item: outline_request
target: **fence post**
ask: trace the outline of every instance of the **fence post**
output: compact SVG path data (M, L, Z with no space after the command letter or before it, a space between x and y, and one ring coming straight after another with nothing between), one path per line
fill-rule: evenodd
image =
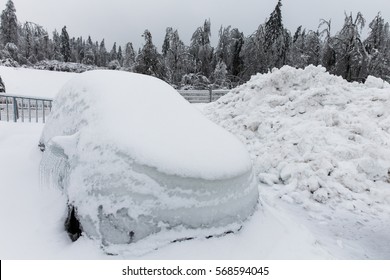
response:
M213 87L209 86L209 96L210 96L209 101L211 104L212 100L212 88Z
M9 104L8 97L6 97L6 117L8 123L9 121Z
M42 117L43 119L43 123L45 123L45 102L46 101L42 100L42 109L43 113Z
M18 106L16 98L17 97L13 97L13 108L14 122L17 122L18 116Z
M35 102L35 107L36 119L36 123L38 123L38 99L36 99Z
M25 99L21 98L21 107L22 111L21 109L22 115L21 113L22 117L22 122L24 122L24 100Z

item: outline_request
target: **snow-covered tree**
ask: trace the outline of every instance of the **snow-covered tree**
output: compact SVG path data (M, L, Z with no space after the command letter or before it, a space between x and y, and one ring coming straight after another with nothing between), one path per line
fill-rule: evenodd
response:
M334 71L336 63L336 52L334 48L334 39L331 35L331 20L325 21L327 20L321 19L320 23L319 28L325 27L323 29L320 33L320 35L324 36L324 40L322 48L322 56L321 60L322 64L330 73L334 73Z
M118 56L116 43L115 41L109 55L109 61L113 61L118 59Z
M1 42L4 46L8 43L11 43L17 46L18 46L18 23L16 14L16 10L14 4L12 0L8 0L6 4L6 8L2 11L1 16L1 23L0 28Z
M366 72L368 55L362 43L360 36L361 31L365 24L365 20L359 11L354 19L352 13L349 15L345 14L345 19L344 24L340 32L334 37L334 49L336 53L336 57L335 74L340 75L348 81L360 81L365 78Z
M155 46L152 41L152 36L149 30L145 30L143 36L145 40L145 43L138 55L137 58L135 69L136 72L157 77L163 79L165 78L164 68L162 63L162 59Z
M121 46L118 47L117 59L121 67L123 64L123 55Z
M129 42L126 44L124 57L123 62L123 67L128 70L131 71L132 71L135 63L135 59L136 57L135 52L133 46L131 42Z
M70 44L69 40L69 36L66 29L66 27L65 25L62 29L62 30L60 38L60 52L65 62L68 62L71 56Z
M282 4L281 0L279 0L273 12L271 13L269 18L264 25L264 50L268 59L267 65L269 69L275 67L279 68L287 63L287 57L291 39L288 31L284 27L282 21L282 15L281 10Z
M218 87L219 88L223 88L228 86L227 83L227 75L228 73L226 64L221 60L217 63L217 64L214 70L213 75L213 79L214 85Z
M244 39L244 44L242 50L241 56L243 60L244 64L244 68L241 74L244 80L248 80L254 74L259 73L263 73L268 71L268 62L265 49L265 35L264 24L259 26L256 32Z
M190 48L190 52L193 57L195 64L195 71L198 72L207 77L210 77L212 66L213 49L210 44L211 30L211 25L210 20L205 20L203 26L197 28L197 29L193 34L191 40Z
M5 86L3 81L0 75L0 92L6 92Z
M91 65L95 64L95 57L93 49L93 44L92 40L90 36L88 36L87 42L86 42L84 50L84 57L82 61L82 63L89 65Z
M98 66L102 66L103 67L107 66L108 54L105 46L105 42L104 39L103 39L100 44L98 54Z
M390 78L390 36L389 23L385 22L383 18L379 12L376 17L373 19L369 25L370 30L367 38L364 42L365 48L368 54L367 73L369 75L371 75L389 80Z
M166 28L166 34L163 45L162 50L162 54L164 61L166 72L167 73L166 78L169 83L176 85L178 85L186 71L187 68L189 68L189 59L187 50L184 44L179 37L178 31L170 27Z
M214 54L214 60L218 62L223 61L227 68L227 73L226 75L230 77L231 82L237 82L241 73L243 66L243 61L240 55L244 42L244 35L236 28L233 29L229 26L226 28L221 27L219 33L219 41Z

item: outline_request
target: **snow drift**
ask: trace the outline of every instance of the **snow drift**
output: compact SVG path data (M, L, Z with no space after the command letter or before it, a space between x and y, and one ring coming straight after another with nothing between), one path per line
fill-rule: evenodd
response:
M349 83L341 78L328 74L324 68L311 66L304 69L296 69L286 66L266 74L253 76L249 82L235 89L214 103L205 107L204 111L207 116L239 137L247 146L254 161L257 176L260 181L272 186L273 194L289 202L302 205L305 209L318 211L324 204L333 209L342 209L360 214L367 214L373 217L390 218L390 85L380 79L369 76L365 84Z
M67 194L70 204L75 206L84 232L90 237L102 240L103 245L131 243L158 232L171 229L221 228L225 231L228 225L239 225L253 212L258 200L258 188L252 172L252 163L245 148L236 137L207 119L187 102L170 86L161 80L143 75L118 71L98 70L80 74L65 85L55 99L52 112L43 130L41 141L46 147L41 163L41 171L45 181L50 180Z

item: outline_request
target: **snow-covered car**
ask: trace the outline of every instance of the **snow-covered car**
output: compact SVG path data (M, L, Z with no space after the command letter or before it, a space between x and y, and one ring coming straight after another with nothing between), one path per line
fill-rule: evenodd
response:
M41 173L44 180L60 188L67 197L69 206L67 224L76 239L79 233L77 228L90 238L100 240L105 245L131 243L160 232L210 229L210 233L221 232L239 226L253 213L258 201L258 189L252 170L252 164L246 149L236 137L207 119L165 82L149 76L119 71L97 70L83 73L69 81L61 90L55 99L50 117L45 126L39 143L44 151L41 163ZM180 236L172 236L173 241Z

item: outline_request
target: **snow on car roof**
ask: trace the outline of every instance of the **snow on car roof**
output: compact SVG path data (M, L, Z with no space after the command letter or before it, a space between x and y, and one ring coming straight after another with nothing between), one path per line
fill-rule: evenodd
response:
M42 138L45 143L54 136L63 135L70 135L79 131L79 149L91 145L105 145L113 147L127 154L140 164L149 166L167 174L189 177L208 179L220 179L233 177L248 172L251 168L251 161L245 148L237 138L225 130L204 117L199 111L192 106L175 90L168 84L156 78L140 74L126 72L105 70L95 70L83 73L72 79L61 89L54 102L52 114L45 127Z

